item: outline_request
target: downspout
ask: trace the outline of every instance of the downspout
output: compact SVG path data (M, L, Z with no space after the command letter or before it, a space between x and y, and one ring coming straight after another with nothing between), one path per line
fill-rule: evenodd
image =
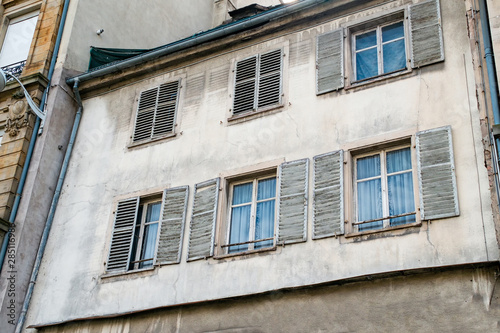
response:
M34 149L35 144L40 130L40 118L36 116L36 118L27 153L21 176L16 193L13 205L9 218L9 222L13 226L15 221L23 191ZM40 105L40 109L44 111L47 98L56 62L61 40L70 0L65 0L63 11L60 22L56 41L48 73L48 84L43 94ZM4 238L0 252L0 274L2 269L11 233L10 228Z
M69 162L76 137L83 109L81 98L78 89L79 80L75 80L73 88L74 94L78 105L78 109L75 118L70 138L58 180L45 226L32 273L30 281L17 326L15 332L19 333L22 331L26 317L33 291L39 271L45 249L57 206L63 184L68 168Z

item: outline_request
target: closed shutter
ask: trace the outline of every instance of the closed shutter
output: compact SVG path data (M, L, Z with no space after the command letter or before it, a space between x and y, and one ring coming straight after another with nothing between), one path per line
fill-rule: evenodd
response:
M309 159L301 160L283 163L280 167L279 176L279 190L278 223L278 243L283 243L287 244L301 242L306 240L307 210L308 174Z
M283 58L281 49L260 55L259 81L258 94L258 108L275 105L279 105L281 102L281 88L282 58Z
M195 190L192 217L190 227L190 235L188 253L188 261L209 257L213 255L213 248L215 228L219 190L219 178L195 185Z
M236 66L235 81L235 90L234 97L233 114L235 114L247 111L251 111L255 109L255 104L257 77L257 56L252 57L238 62Z
M443 37L442 33L439 0L430 0L410 6L409 13L412 53L411 63L413 68L420 67L429 64L444 60L444 56Z
M139 197L125 200L119 202L115 213L115 217L110 249L107 264L107 271L116 271L127 270L130 262L130 251L133 238L139 203Z
M167 264L178 263L180 262L182 242L184 230L186 210L188 198L188 186L181 187L164 190L163 199L161 223L156 258L156 264Z
M158 92L158 88L155 88L142 92L140 96L136 118L133 141L138 141L146 139L151 137L152 128L154 120L154 115L155 111Z
M313 208L313 233L312 238L317 239L342 234L344 233L343 185L343 151L337 151L320 155L314 157L314 185Z
M317 94L325 93L331 91L340 89L344 87L344 73L343 58L344 50L343 29L339 29L334 31L320 35L317 39L316 60L316 77L317 81L316 86L316 90Z
M451 127L450 126L419 132L416 134L416 142L420 199L420 206L421 219L426 220L435 219L455 216L459 215L459 211L454 162L451 131Z

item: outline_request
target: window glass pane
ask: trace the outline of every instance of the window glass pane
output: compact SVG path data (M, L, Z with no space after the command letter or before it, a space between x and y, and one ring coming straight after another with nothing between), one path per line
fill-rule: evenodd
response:
M357 184L357 199L358 217L358 221L365 221L383 217L382 202L381 179L374 179L367 181L361 182ZM380 228L382 227L383 223L382 221L377 221L357 226L359 227L359 231Z
M149 204L147 208L146 221L145 220L146 224L148 222L159 221L160 215L161 206L161 202L156 202L158 203Z
M261 200L275 197L276 195L276 179L274 176L273 178L261 180L258 183L258 187L257 200Z
M231 222L229 244L244 242L249 241L250 214L251 216L251 205L246 205L244 206L236 207L232 208L231 217ZM247 243L246 245L232 246L228 249L230 253L235 252L245 251L249 248Z
M357 179L359 180L376 176L380 176L380 154L365 157L357 159Z
M393 40L399 38L404 37L404 28L402 20L401 22L396 23L388 26L382 27L382 41L385 42Z
M388 43L383 45L383 61L384 73L387 73L406 68L406 58L404 40L402 39L397 41Z
M362 34L356 36L356 51L364 49L370 47L376 46L377 42L376 34L376 30L375 30Z
M145 225L144 234L144 238L142 250L141 260L146 259L152 259L148 261L141 262L139 266L140 268L152 266L153 262L156 240L157 235L158 223L152 223L154 224Z
M408 172L401 174L393 175L388 177L388 188L389 210L389 215L391 216L414 212L414 204L413 187L412 172ZM408 216L391 219L390 224L392 226L415 222L415 215Z
M253 182L233 186L233 193L232 204L235 205L251 202L252 198L253 184Z
M35 28L38 16L34 16L25 20L11 24L8 26L3 45L0 54L0 67L10 65L27 59Z
M356 80L360 80L378 75L378 70L377 49L373 48L367 50L356 53Z
M255 231L255 240L268 238L273 237L274 233L275 200L271 200L263 202L257 204L256 222ZM274 244L272 240L255 243L254 249L266 247L270 247Z
M387 161L387 172L392 173L411 169L411 152L410 147L399 150L391 151L386 153Z

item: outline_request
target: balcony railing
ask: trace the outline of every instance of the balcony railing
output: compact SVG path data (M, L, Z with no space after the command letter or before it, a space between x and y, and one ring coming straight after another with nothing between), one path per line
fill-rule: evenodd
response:
M16 77L19 77L21 74L26 63L26 60L24 60L19 62L2 67L1 68L3 71L8 73ZM8 82L14 79L13 78L9 76L7 79L7 83Z

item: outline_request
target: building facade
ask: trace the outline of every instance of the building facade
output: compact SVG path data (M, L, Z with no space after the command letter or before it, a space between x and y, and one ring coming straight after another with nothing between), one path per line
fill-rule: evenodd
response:
M486 8L475 1L412 0L332 1L303 0L287 4L263 4L240 7L234 2L214 1L214 23L224 18L225 24L145 53L65 80L82 99L83 114L24 329L43 332L398 332L403 331L494 332L499 328L498 249L498 206L492 95L483 57L486 36L479 13ZM235 7L228 15L216 10Z

